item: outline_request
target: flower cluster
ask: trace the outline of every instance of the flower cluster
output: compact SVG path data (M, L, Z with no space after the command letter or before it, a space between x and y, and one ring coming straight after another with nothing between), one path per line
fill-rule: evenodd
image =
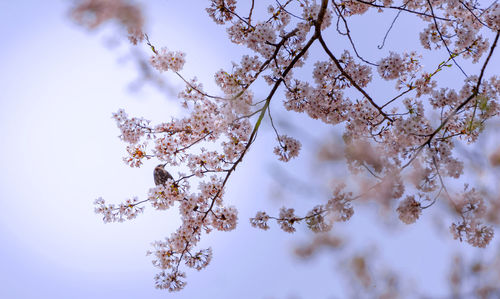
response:
M391 52L389 57L384 58L378 62L378 71L381 77L387 80L395 79L400 77L404 70L403 60L399 54Z
M309 5L304 5L304 10L303 8L302 15L303 19L307 20L310 26L313 26L315 21L317 20L317 17L320 10L320 6L313 2ZM327 28L331 25L332 17L331 10L327 9L323 18L321 26L321 30L325 30ZM309 4L308 0L305 4Z
M215 23L219 24L223 24L228 21L232 20L233 16L236 6L236 0L211 0L210 7L206 8L206 10L211 18L213 19Z
M182 52L170 52L167 48L163 47L156 54L151 57L150 62L153 67L162 72L165 71L172 70L176 72L181 70L185 63L185 54Z
M353 197L351 192L342 192L343 188L345 188L345 185L340 185L334 189L333 195L331 199L330 198L325 207L325 210L330 211L335 221L342 221L344 222L350 219L354 213L354 210L351 203Z
M319 205L318 205L308 212L305 217L307 226L312 231L317 233L318 232L326 232L332 229L332 220L331 222L329 218L324 218L329 216L328 213L325 217L325 211L323 206Z
M500 30L500 4L496 3L489 7L489 8L484 15L484 19L486 23L492 30L496 30L496 31Z
M131 3L127 0L83 0L71 10L72 16L75 21L91 30L110 20L117 20L127 31L129 35L129 39L132 44L136 44L144 39L143 34L144 19L140 7Z
M420 62L421 56L417 55L415 51L408 53L404 53L402 58L400 54L391 51L389 56L384 58L379 61L377 69L381 77L386 80L392 80L397 79L396 89L400 90L404 87L412 88L413 81L416 77L418 72L422 69Z
M145 151L146 145L144 144L131 144L133 145L128 145L126 149L129 155L128 156L123 158L123 161L131 167L140 167L143 163L143 158L150 159L150 156L147 155Z
M164 185L159 185L149 190L149 194L148 198L154 208L160 210L165 210L171 207L176 201L179 202L183 200L183 194L172 180L168 180Z
M482 196L473 188L469 190L467 184L464 189L463 197L456 204L455 209L462 219L458 223L454 223L450 226L450 230L455 238L461 241L465 238L468 243L477 247L484 247L492 240L494 233L492 227L483 224L484 220L483 219L486 213L486 207Z
M411 224L415 222L419 217L421 214L421 207L420 203L415 200L414 196L408 196L402 201L401 201L397 209L397 211L399 215L399 219L403 222L407 224Z
M274 153L278 156L280 161L287 162L292 158L297 157L301 148L301 143L295 139L285 135L284 135L277 137L278 143L279 141L279 146L274 147Z
M106 205L105 201L101 196L94 201L95 209L95 213L103 215L103 220L105 223L112 222L122 222L126 220L130 220L135 218L144 211L144 207L138 206L139 202L138 198L129 199L122 203L117 206L113 204Z
M299 218L295 216L293 208L287 209L289 208L282 207L280 210L279 219L278 217L277 221L283 231L290 233L296 232L296 228L294 226L294 225L298 220L299 222Z
M313 76L316 86L312 88L309 83L296 80L287 85L285 108L289 110L300 112L306 112L312 119L319 119L328 124L337 124L347 120L349 113L353 106L350 100L344 97L344 90L356 83L359 87L365 87L372 80L371 71L369 67L356 63L348 51L344 51L339 60L338 65L331 61L325 62L316 62L314 65Z
M268 230L269 228L268 222L269 218L269 217L265 212L259 211L254 218L250 218L250 222L253 227L259 228L264 230Z
M151 132L151 130L149 127L149 121L142 118L136 118L134 117L129 119L127 113L122 109L112 115L116 122L121 132L120 138L124 141L133 145L134 144L138 143L141 138Z
M271 16L272 23L275 28L280 30L282 29L290 23L291 17L290 15L281 8L281 5L277 4L276 7L272 5L269 5L267 11Z
M368 11L368 10L370 6L364 3L353 0L349 0L347 1L343 1L342 4L343 4L342 9L342 14L345 16L359 15L363 14Z

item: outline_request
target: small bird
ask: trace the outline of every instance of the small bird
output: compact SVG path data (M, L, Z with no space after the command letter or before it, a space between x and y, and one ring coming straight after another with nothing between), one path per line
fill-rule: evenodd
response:
M164 169L165 164L160 164L154 168L154 181L156 185L164 185L168 179L172 179L173 181L173 178L169 172Z

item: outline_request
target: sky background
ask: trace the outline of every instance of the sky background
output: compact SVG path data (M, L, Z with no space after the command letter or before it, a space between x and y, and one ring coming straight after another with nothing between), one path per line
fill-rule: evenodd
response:
M212 246L214 254L211 264L201 272L187 271L187 287L179 293L172 294L154 289L153 276L157 271L145 254L153 240L162 240L180 225L175 209L163 213L150 209L133 221L117 224L104 224L94 212L93 200L100 196L115 204L133 196L145 197L153 182L152 170L158 161L148 161L138 170L124 165L125 146L118 138L119 132L110 114L123 107L130 116L142 116L157 123L181 113L174 96L149 84L133 91L129 86L139 78L134 57L127 42L120 43L115 26L107 26L98 32L89 32L73 23L68 16L69 4L62 1L0 1L0 34L3 38L0 54L0 166L0 298L291 298L341 298L346 290L345 280L334 272L347 253L325 252L305 262L294 257L293 248L311 239L311 234L302 227L293 236L280 231L274 222L268 232L251 228L248 221L260 209L275 215L284 203L304 213L316 202L299 193L293 198L275 197L273 176L279 164L273 156L274 137L268 126L262 131L242 165L230 180L225 200L239 208L239 226L232 232L216 232L204 237L199 247ZM394 222L377 225L377 215L362 206L348 223L335 225L335 233L349 238L356 248L370 249L373 244L383 244L378 250L381 261L410 276L412 281L407 287L422 286L432 294L447 294L446 276L450 253L460 249L470 255L483 253L431 231L435 213L425 213L415 225L407 226ZM214 88L213 73L223 67L229 68L231 59L237 61L243 51L227 41L224 29L211 22L198 0L191 10L185 2L169 1L150 1L144 8L147 19L147 30L155 45L187 52L186 77L196 76L209 88ZM301 177L319 165L311 163L315 142L305 146L305 156L287 165L289 173ZM298 130L310 132L311 140L321 139L326 129L300 116L293 116L288 123L300 123ZM182 83L165 74L169 89L178 92L182 87ZM393 49L406 45L406 40L399 39L386 47ZM400 34L415 25L402 22ZM496 58L489 70L500 67ZM380 36L364 42L379 43ZM333 49L341 49L342 45L334 44ZM388 226L394 226L389 233L385 232ZM266 93L257 91L256 97ZM383 86L376 92L383 93Z

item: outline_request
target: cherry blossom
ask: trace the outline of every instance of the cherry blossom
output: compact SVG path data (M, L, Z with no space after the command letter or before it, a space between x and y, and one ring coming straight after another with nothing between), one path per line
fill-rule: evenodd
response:
M469 187L456 194L448 191L447 180L462 178L466 168L455 150L457 142L474 143L483 131L487 121L500 113L498 101L500 82L497 76L491 76L491 61L496 53L499 36L499 3L481 6L475 1L407 1L402 6L391 0L377 1L293 0L269 3L260 15L253 0L245 13L236 0L211 0L206 10L210 19L226 29L228 40L248 51L230 68L215 70L214 81L219 89L216 94L209 94L197 78L186 78L182 72L189 61L183 51L171 52L165 46L157 50L152 38L143 34L143 19L140 9L127 1L81 0L72 11L73 19L91 30L110 20L116 20L127 30L133 44L145 43L151 56L150 64L157 72L173 72L185 86L179 94L180 104L186 111L181 117L153 122L140 117L130 117L122 108L113 115L129 155L122 160L131 167L142 167L144 159L157 159L171 171L183 167L188 173L177 173L164 184L151 188L144 201L134 197L118 205L108 204L100 197L95 202L95 211L107 222L130 220L138 216L148 203L156 210L178 209L182 224L165 241L156 241L149 253L160 272L155 277L155 287L179 292L186 284L183 266L200 270L208 266L213 254L211 249L198 249L202 236L215 230L232 231L238 224L238 208L225 202L225 190L233 174L255 142L264 120L269 120L276 137L273 152L283 163L299 157L302 145L301 141L286 134L273 121L274 103L282 101L285 113L302 113L330 127L342 128L345 164L360 184L351 186L341 185L333 188L331 197L305 211L282 206L277 217L260 210L250 221L251 226L267 231L273 221L285 232L294 233L301 224L317 234L333 230L336 222L347 221L353 216L356 204L362 200L372 201L393 212L406 224L413 223L439 200L454 208L456 220L449 227L454 238L482 248L490 243L494 235L488 197ZM379 52L371 63L357 47L348 25L369 11L390 12L420 19L423 25L417 39L426 51L418 53L414 50ZM372 284L363 257L353 257L352 262L355 274L366 285ZM381 94L374 94L372 86L385 80L395 80L394 88ZM348 41L348 49L339 49L329 37L335 35ZM452 73L456 78L457 89L441 79L441 73ZM429 52L440 60L428 66L422 63ZM498 153L491 155L491 164L498 165ZM316 57L310 55L312 47L321 53ZM312 73L304 75L302 66L308 66ZM267 88L257 87L255 82L267 83ZM383 48L389 29L379 49Z
M407 196L399 205L397 209L397 211L399 215L399 219L405 223L408 224L414 223L419 217L421 213L421 208L420 203L415 200L413 196Z

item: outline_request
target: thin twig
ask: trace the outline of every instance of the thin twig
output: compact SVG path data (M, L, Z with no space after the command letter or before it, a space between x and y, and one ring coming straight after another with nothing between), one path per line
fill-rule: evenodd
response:
M399 10L397 14L391 23L391 24L385 34L383 39L382 44L377 46L378 49L382 49L384 46L389 33L392 29L395 23L402 11L403 10Z
M346 33L345 34L348 38L350 42L357 57L364 62L373 66L378 66L378 64L373 63L364 59L358 52L357 50L350 34L350 32L347 21L346 20L340 11L340 10L335 2L336 1L332 1L338 14L343 21L344 25L346 29ZM338 29L339 33L341 32ZM337 26L338 28L338 23Z
M439 28L434 12L433 7L430 1L431 0L427 0L428 5L429 5L433 20L437 31L442 41L450 56L455 64L460 70L464 75L467 79L468 77L468 76L455 59L454 56L456 56L456 53L452 52L449 48Z

